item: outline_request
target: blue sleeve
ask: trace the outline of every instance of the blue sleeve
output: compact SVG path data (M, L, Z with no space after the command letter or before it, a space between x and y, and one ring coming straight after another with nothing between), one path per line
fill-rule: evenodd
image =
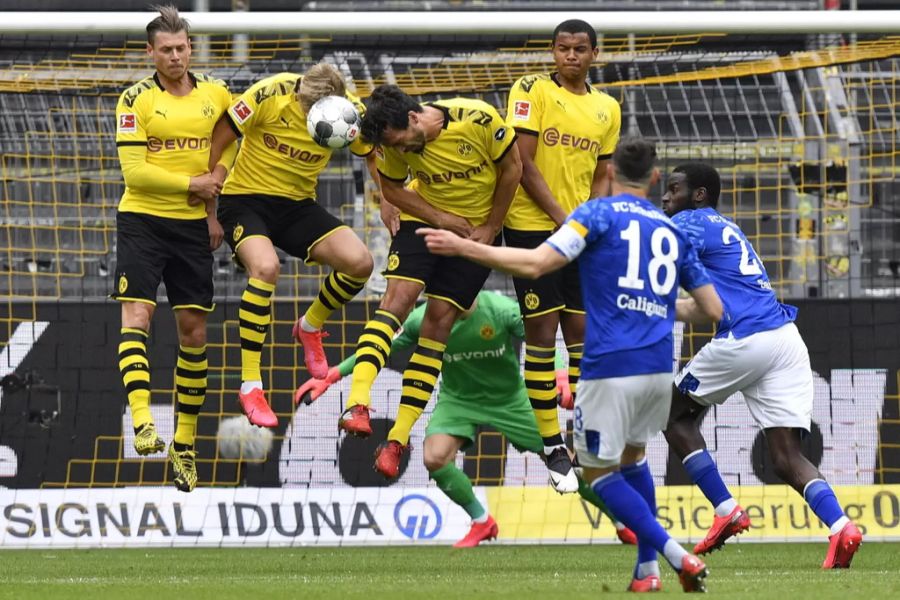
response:
M687 291L691 291L704 285L713 283L712 282L705 268L701 262L693 245L688 237L685 234L682 238L684 245L684 259L681 265L680 274L680 286Z
M671 218L672 222L686 235L692 244L698 256L703 254L706 250L705 235L706 231L702 223L692 210L687 210L678 213Z
M598 200L591 200L576 208L569 216L565 222L575 221L581 225L586 231L585 240L590 243L602 237L609 229L611 221L609 204Z

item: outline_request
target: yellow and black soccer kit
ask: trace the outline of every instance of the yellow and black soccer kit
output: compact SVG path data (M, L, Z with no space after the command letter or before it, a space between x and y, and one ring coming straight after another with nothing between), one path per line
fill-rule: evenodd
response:
M491 211L497 179L497 166L515 144L515 133L504 123L495 109L482 101L457 98L429 104L443 112L443 129L435 140L428 142L422 153L403 152L387 147L379 151L377 164L380 176L397 181L412 180L408 187L433 206L467 219L475 226L485 223ZM429 253L422 237L414 233L421 227L430 225L406 215L401 215L401 226L391 245L385 277L409 280L424 284L427 296L444 300L463 310L469 308L489 275L489 269L458 257L443 257ZM409 430L426 406L440 373L445 343L420 337L416 349L404 371L402 392L396 422L388 437L405 444ZM368 405L371 386L389 356L391 339L400 326L397 316L380 309L368 323L359 339L348 406L359 404Z
M618 141L621 122L621 111L617 100L585 83L585 94L575 94L562 87L556 73L524 76L514 84L508 98L507 123L520 135L532 135L538 138L534 162L560 206L568 213L589 199L594 175L598 161L610 158ZM513 278L522 314L525 319L557 311L584 312L577 260L562 269L537 279ZM525 373L527 388L546 445L562 444L557 417L554 366L555 348L530 345L526 346ZM556 228L555 222L534 201L520 185L505 221L504 242L508 247L533 248L540 246ZM570 383L574 392L579 377L583 343L568 346Z
M259 81L232 103L225 118L242 142L235 162L219 198L218 216L225 232L225 240L235 252L246 239L259 236L266 237L277 247L310 264L309 254L314 245L346 225L316 202L317 178L327 165L333 150L317 145L308 132L305 113L298 102L297 94L302 76L290 73L281 73ZM275 285L251 277L243 295L239 311L243 363L243 381L260 380L259 359L270 320L271 300ZM315 301L306 314L307 323L319 329L329 315L354 297L367 281L333 271L324 281ZM356 156L368 155L373 149L358 137L349 147ZM358 98L348 93L347 97L363 115L364 107Z
M122 301L156 303L157 289L161 280L165 283L168 299L175 310L188 308L209 311L213 308L212 256L204 204L193 206L188 205L189 178L207 173L211 135L217 121L231 103L231 95L224 82L199 74L189 74L194 86L187 96L175 96L165 91L156 74L143 80L121 94L116 110L118 154L126 186L117 212L117 264L112 297ZM174 442L183 445L192 445L197 417L207 388L205 347L180 347L176 377L178 400L178 424ZM135 429L151 422L149 372L146 345L148 332L138 329L125 328L119 348L119 364L130 404ZM233 158L233 148L222 160Z

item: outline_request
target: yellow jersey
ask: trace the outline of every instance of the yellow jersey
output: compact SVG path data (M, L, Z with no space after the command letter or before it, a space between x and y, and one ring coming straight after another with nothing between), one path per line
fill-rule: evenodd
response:
M523 76L513 85L508 98L507 124L519 134L538 136L538 141L534 162L560 206L568 213L589 199L592 181L598 161L610 158L618 141L621 124L621 111L619 103L613 98L586 83L586 94L576 95L561 86L555 73ZM553 230L557 225L531 198L520 184L506 218L505 225L518 230Z
M242 142L232 169L224 185L222 194L264 194L298 200L316 197L317 178L327 165L333 150L318 145L309 134L306 123L307 115L302 109L296 95L302 76L291 73L281 73L262 80L253 85L232 104L226 114L229 123ZM358 137L350 146L350 151L359 156L370 154L373 148ZM346 96L363 116L365 109L359 98L347 92Z
M211 134L217 121L231 103L231 94L223 81L200 74L188 73L195 87L187 96L175 96L166 91L155 74L130 87L120 96L116 109L116 145L126 185L117 210L178 219L197 219L206 217L205 205L189 206L187 202L190 177L207 174Z
M436 139L427 143L422 153L404 152L388 147L381 148L377 155L378 169L381 175L395 181L406 181L409 176L412 180L408 187L418 193L423 199L439 209L465 218L475 225L482 225L490 214L496 182L496 163L500 162L515 142L515 134L504 122L492 106L480 100L456 98L426 104L444 112L443 130ZM419 220L403 213L402 220Z

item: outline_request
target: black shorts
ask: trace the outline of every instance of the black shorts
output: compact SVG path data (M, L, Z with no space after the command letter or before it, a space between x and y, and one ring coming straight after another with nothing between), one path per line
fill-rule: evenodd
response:
M383 274L386 278L402 279L418 282L425 286L426 297L433 297L447 301L463 310L470 308L492 270L462 258L435 255L429 252L422 236L416 235L415 231L420 228L431 226L421 222L403 221L390 246L387 267ZM499 234L492 245L499 245L500 238Z
M208 311L213 310L213 256L209 246L209 232L206 219L175 219L130 212L118 212L117 217L117 263L112 298L122 301L140 301L155 304L160 280L165 284L168 299L173 309L192 308Z
M226 240L234 253L245 239L256 236L266 237L277 247L295 257L310 263L309 254L312 247L333 232L347 226L312 199L294 200L278 196L260 195L224 195L219 197L217 217L224 230Z
M528 318L562 310L570 312L583 313L584 307L581 291L581 285L577 261L573 261L561 269L536 279L512 278L523 317ZM553 233L549 231L528 231L505 228L503 234L505 245L511 247L532 249L540 246Z

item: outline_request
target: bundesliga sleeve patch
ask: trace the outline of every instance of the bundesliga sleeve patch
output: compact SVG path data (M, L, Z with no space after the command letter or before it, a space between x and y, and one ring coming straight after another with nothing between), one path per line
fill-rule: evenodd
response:
M514 119L519 120L528 120L530 117L530 110L531 106L529 101L516 101L514 107Z
M136 133L136 118L134 114L130 113L126 113L119 116L118 129L119 133Z
M242 124L253 114L253 110L250 107L244 100L241 100L233 106L231 110L238 124Z

